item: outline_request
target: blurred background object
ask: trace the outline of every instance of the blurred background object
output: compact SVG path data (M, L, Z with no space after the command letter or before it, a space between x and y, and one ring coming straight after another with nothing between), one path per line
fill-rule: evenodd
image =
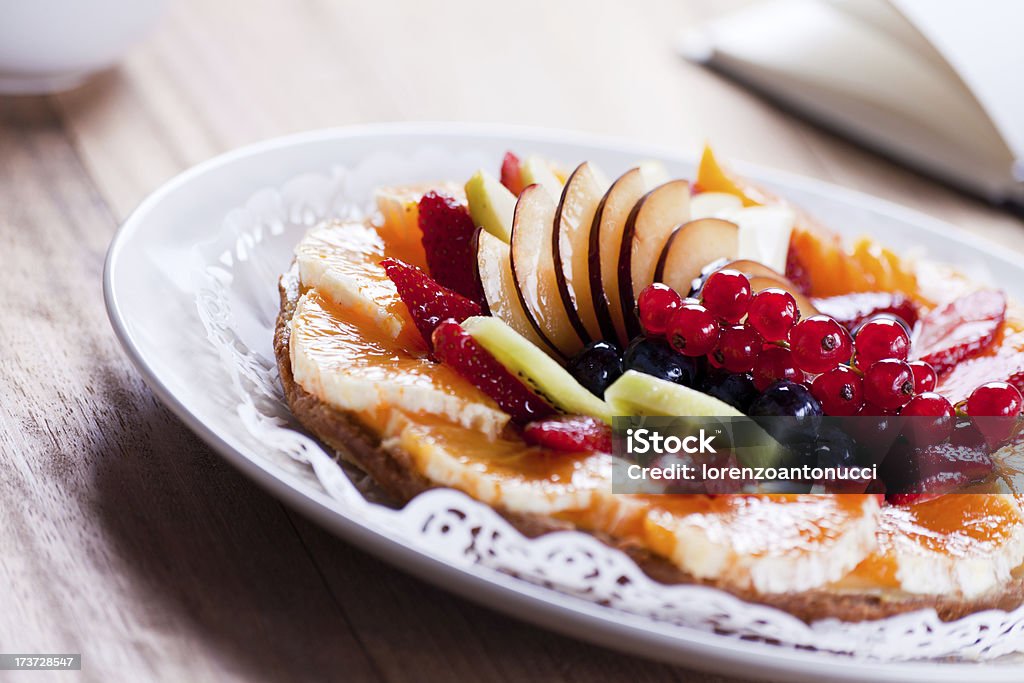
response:
M790 108L873 149L992 202L1024 211L1024 47L1019 35L1024 23L1024 2L997 0L980 4L966 0L772 0L753 3L685 32L681 45L684 56L722 72Z
M146 34L160 16L165 6L165 0L0 0L0 94L42 94L68 90L82 83L89 75L112 65L134 43Z

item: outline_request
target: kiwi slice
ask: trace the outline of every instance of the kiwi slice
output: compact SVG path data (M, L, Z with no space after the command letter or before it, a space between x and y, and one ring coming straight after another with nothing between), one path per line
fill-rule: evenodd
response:
M588 415L610 424L613 412L607 403L594 395L581 385L560 365L539 348L518 333L498 318L485 316L474 316L467 319L460 324L473 338L509 370L555 407L565 413Z
M693 418L745 418L742 413L719 399L688 387L634 371L629 369L605 391L605 399L616 416L666 416L678 418L689 423L692 428L720 426L724 443L743 443L733 449L742 464L750 466L767 466L780 464L785 454L780 444L752 420L745 419L738 422L722 421L720 425L713 420L701 420Z
M657 378L653 376L632 370L628 370L605 391L605 399L616 415L647 416L669 416L692 417L702 416L717 417L743 417L742 413L719 399L682 385Z

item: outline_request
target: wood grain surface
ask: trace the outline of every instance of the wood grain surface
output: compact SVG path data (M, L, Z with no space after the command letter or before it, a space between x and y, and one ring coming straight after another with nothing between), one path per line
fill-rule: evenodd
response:
M346 545L283 506L222 462L152 396L118 347L104 314L100 280L105 249L117 225L143 197L172 175L221 151L264 138L311 128L381 120L466 120L523 123L614 134L689 149L710 138L724 155L814 176L901 202L1022 251L1020 221L909 173L782 113L729 83L679 60L672 50L678 32L711 13L710 1L644 0L636 3L520 0L514 9L497 3L463 0L448 3L263 0L244 3L176 0L155 33L119 66L74 92L42 98L0 98L0 453L0 652L82 652L81 673L7 673L0 680L175 681L309 680L392 681L721 681L725 679L614 653L511 620L434 589Z

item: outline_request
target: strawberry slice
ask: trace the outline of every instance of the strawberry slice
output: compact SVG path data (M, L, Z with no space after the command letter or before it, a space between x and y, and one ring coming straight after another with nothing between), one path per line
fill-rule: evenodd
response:
M493 400L518 424L526 424L532 421L545 418L555 414L554 409L535 394L492 355L474 340L472 336L454 321L447 320L437 325L432 336L435 356Z
M997 290L980 290L952 301L931 311L921 319L919 329L914 344L917 358L930 363L940 377L951 370L960 362L979 355L991 347L1004 321L1007 304L1005 294Z
M500 177L501 183L513 194L517 196L521 193L524 188L524 184L522 179L520 159L516 155L511 152L506 152L502 162Z
M902 294L886 292L861 292L823 298L815 298L811 301L819 311L833 318L850 330L855 329L866 320L876 315L883 314L898 316L912 328L919 318L916 305Z
M920 449L906 451L894 461L888 459L885 463L885 474L887 481L895 481L895 491L887 495L887 501L896 504L905 504L927 500L949 493L974 482L982 481L992 473L994 464L983 441L979 442L968 435L955 434L949 443L936 444ZM974 432L969 426L958 427L957 432Z
M425 273L416 267L394 258L386 258L380 263L389 279L394 283L401 299L408 309L413 321L430 348L433 331L443 320L452 319L460 322L469 317L481 314L481 308L477 303L453 291L442 286Z
M605 423L588 416L568 415L532 422L526 425L523 434L524 440L532 444L559 451L574 452L596 451L610 453L612 448L612 439L611 428Z
M998 381L1005 381L1024 391L1024 332L1006 337L994 353L979 356L959 363L940 380L937 391L949 399L954 404L967 398L976 387L989 382Z
M482 288L476 277L475 226L466 206L450 196L430 190L421 197L418 209L418 224L422 233L422 242L430 275L440 284L482 305L485 301Z

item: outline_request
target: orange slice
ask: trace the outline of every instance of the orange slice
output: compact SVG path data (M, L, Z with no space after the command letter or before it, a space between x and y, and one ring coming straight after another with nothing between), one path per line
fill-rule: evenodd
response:
M879 549L838 585L842 587L872 586L895 589L914 594L957 595L972 598L996 589L1010 581L1012 572L1024 562L1024 522L1018 497L1012 494L952 494L906 506L883 507L878 532Z
M805 269L810 285L811 295L819 297L833 296L854 292L881 291L900 292L918 301L922 301L914 269L904 262L892 251L867 238L859 238L852 247L847 247L839 236L799 226L792 234L790 249Z
M725 170L719 163L709 145L705 145L698 167L695 185L702 192L721 192L734 195L740 198L745 207L755 206L767 203L766 194Z
M460 185L450 182L432 182L379 188L375 193L375 198L380 217L376 227L388 251L388 255L420 267L426 269L426 258L421 240L422 236L418 224L418 204L423 194L431 190L441 192L465 203L464 189Z
M454 425L421 419L407 423L394 444L409 456L416 470L434 482L460 490L479 500L517 513L554 515L573 514L587 519L586 511L599 506L596 499L610 496L611 457L606 454L584 453L574 454L558 453L527 445L517 438L482 439L479 433Z
M867 495L728 495L711 498L699 496L652 496L645 524L646 543L653 551L671 559L677 566L699 578L720 580L741 588L751 588L763 593L780 593L805 590L838 580L859 564L876 549L875 533L879 506L876 497Z
M426 352L426 346L412 322L405 304L401 301L396 288L379 264L381 260L390 254L382 238L374 228L361 222L334 222L320 225L310 230L295 249L300 281L304 288L315 288L337 305L351 310L356 315L372 320L388 338L399 342L405 348Z
M481 432L481 438L494 439L510 419L490 399L446 366L413 355L382 333L369 321L361 325L358 312L337 307L316 290L311 290L300 298L291 322L290 355L294 380L305 390L341 410L358 411L397 409L413 414L434 415Z

